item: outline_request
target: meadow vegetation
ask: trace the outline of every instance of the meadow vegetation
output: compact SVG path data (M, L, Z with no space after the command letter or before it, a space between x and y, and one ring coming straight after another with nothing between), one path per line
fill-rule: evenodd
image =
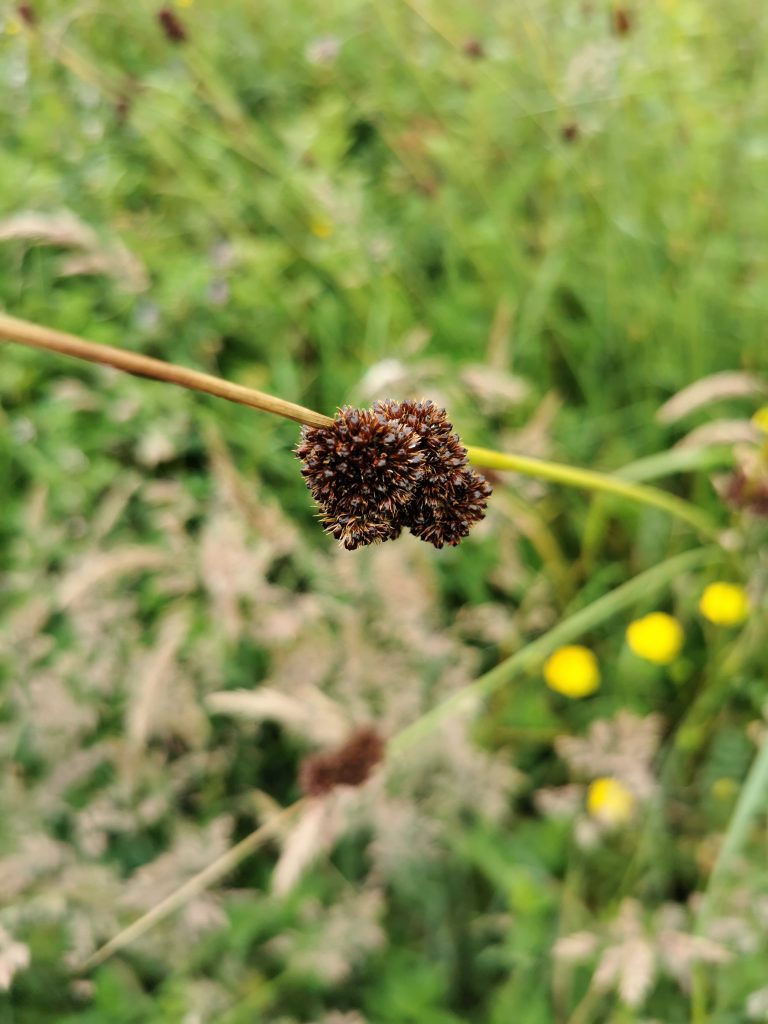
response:
M459 546L436 550L412 536L347 552L321 530L294 453L299 427L283 418L0 341L0 1024L253 1024L733 1024L768 1020L767 724L768 310L768 15L744 0L672 0L618 5L596 0L179 1L36 0L0 6L0 310L68 332L206 371L332 415L339 406L427 396L443 407L494 486L486 517ZM651 503L531 472L511 474L498 451L599 471L630 487L646 483L677 501ZM363 784L327 785L335 770ZM119 937L146 913L141 934Z

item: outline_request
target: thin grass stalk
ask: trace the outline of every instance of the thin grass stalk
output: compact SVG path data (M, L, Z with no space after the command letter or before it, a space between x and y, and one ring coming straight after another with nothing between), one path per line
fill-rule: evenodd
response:
M561 645L578 639L584 632L599 625L649 593L663 586L679 575L703 564L720 555L716 547L708 547L686 552L644 572L570 616L461 690L429 711L391 738L387 746L390 757L429 734L451 713L474 708L478 699L490 695L517 675L534 667ZM288 807L236 845L103 945L80 965L79 972L85 972L100 964L176 911L188 901L231 871L246 857L279 832L283 825L308 803L304 797Z
M174 891L149 911L137 919L89 956L78 968L79 973L85 972L99 965L115 953L142 936L155 925L172 914L211 885L232 871L248 856L270 839L276 836L292 817L296 815L307 802L303 797L279 812Z
M713 869L710 875L699 919L700 924L705 922L714 905L717 896L728 876L732 873L738 858L747 840L749 833L757 818L765 812L768 795L768 740L763 739L751 767L728 826Z
M260 391L207 374L151 357L110 346L93 343L79 337L0 313L0 337L26 346L50 351L118 369L130 374L157 380L209 394L314 427L330 427L334 421L331 417ZM561 484L598 492L610 493L645 506L654 507L688 523L710 539L718 539L718 528L705 514L686 501L646 485L606 474L515 454L504 453L479 447L468 447L469 460L477 467L511 471Z
M533 669L560 646L570 643L616 614L669 583L680 575L721 556L721 552L714 546L696 549L673 557L633 578L560 622L473 682L444 700L408 726L389 742L388 749L393 754L425 737L449 714L463 710L471 711L479 700L485 698L511 681L514 676Z
M209 374L115 347L90 342L75 336L0 313L0 337L26 346L55 352L94 363L110 366L133 375L150 378L208 394L270 413L310 426L323 427L333 425L333 419L309 409L245 386L233 383Z
M467 447L469 460L475 467L506 471L511 471L561 484L595 492L609 493L632 501L638 504L656 508L686 522L710 540L717 540L719 533L717 526L707 515L687 501L652 487L615 476L522 455L505 453L479 447Z

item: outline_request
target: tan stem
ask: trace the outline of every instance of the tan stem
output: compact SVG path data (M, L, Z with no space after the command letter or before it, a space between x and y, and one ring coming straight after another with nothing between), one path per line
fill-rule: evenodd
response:
M78 970L82 972L92 969L116 952L143 935L155 925L166 918L234 869L248 856L270 839L276 836L288 821L306 806L307 798L302 798L278 812L264 824L221 855L205 868L193 876L135 921L98 949L79 966Z
M284 417L299 423L317 427L326 427L334 424L332 418L295 404L248 387L230 382L214 376L136 353L106 345L92 343L78 337L0 313L0 338L32 347L56 352L95 363L111 366L127 373L162 381L209 394Z

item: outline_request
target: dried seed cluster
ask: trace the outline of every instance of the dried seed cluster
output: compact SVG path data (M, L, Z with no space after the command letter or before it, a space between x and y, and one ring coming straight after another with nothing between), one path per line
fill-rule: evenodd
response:
M304 793L314 797L324 795L340 785L357 787L363 784L369 777L374 768L383 760L385 749L385 741L373 727L365 726L356 730L343 746L335 750L309 756L302 762L299 772L299 782Z
M739 467L729 477L725 491L725 499L732 507L748 511L759 517L768 517L768 474L761 475L757 473L748 474L743 467Z
M333 426L325 428L304 427L296 453L303 463L302 474L320 509L323 526L348 549L397 538L404 527L436 547L458 544L474 524L483 518L491 488L487 481L468 466L467 454L445 413L431 402L381 400L368 410L344 407L337 414Z

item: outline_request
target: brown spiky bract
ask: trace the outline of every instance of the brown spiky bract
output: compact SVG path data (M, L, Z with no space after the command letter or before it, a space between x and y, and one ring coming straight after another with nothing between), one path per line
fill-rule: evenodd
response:
M309 756L302 762L299 772L299 781L302 789L308 796L317 797L327 794L338 786L359 787L369 778L373 770L383 759L385 751L385 741L372 726L365 726L356 730L343 746L333 750Z
M338 413L331 428L304 427L296 453L303 463L302 474L320 509L323 526L349 549L398 537L403 527L408 527L415 535L439 548L457 544L484 515L491 488L485 479L469 467L466 452L445 413L431 402L381 400L368 410L344 407Z

